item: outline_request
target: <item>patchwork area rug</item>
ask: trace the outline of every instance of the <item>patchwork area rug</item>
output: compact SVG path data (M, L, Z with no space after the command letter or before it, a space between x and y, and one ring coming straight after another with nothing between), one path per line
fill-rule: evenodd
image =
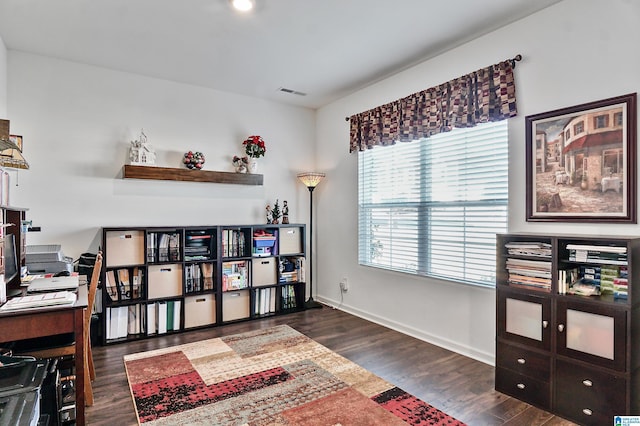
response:
M461 422L387 382L286 325L124 356L125 365L139 423L147 425L289 425L378 425L382 426L403 425L464 425Z

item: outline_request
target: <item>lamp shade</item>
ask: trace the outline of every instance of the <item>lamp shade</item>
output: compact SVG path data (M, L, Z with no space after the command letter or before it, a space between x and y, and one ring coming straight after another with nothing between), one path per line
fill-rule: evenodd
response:
M301 173L296 176L307 188L315 188L325 176L325 173L307 172L305 173Z
M23 156L19 149L9 148L0 151L0 167L12 168L23 169L29 169L29 164ZM4 141L0 142L0 147L4 146Z
M0 120L0 167L24 169L29 169L29 165L23 156L21 144L22 138L21 136L14 136L9 134L9 127L10 123L9 120Z

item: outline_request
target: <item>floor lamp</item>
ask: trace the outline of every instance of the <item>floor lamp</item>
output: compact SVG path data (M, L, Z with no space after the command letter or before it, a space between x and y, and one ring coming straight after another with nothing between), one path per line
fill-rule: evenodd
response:
M313 251L313 191L315 188L326 175L323 173L308 172L306 173L297 174L297 178L308 188L310 196L310 210L309 233L309 251L308 262L310 293L308 300L305 303L305 308L309 309L312 308L322 308L323 305L313 299Z

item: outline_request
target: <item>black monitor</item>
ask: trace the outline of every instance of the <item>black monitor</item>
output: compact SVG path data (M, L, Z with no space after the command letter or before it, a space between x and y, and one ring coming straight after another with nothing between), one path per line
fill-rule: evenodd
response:
M5 272L4 273L4 283L9 284L19 273L18 265L16 248L15 235L10 233L6 233L4 237L4 243L3 247Z

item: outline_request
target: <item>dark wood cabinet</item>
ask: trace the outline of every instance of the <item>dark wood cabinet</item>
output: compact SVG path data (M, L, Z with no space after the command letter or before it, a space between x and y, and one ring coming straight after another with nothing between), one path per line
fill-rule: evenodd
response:
M496 362L495 385L497 390L584 425L611 424L614 415L640 415L640 340L636 337L640 327L640 291L634 292L634 285L640 282L640 238L612 237L556 236L529 234L503 234L497 236L496 329Z

